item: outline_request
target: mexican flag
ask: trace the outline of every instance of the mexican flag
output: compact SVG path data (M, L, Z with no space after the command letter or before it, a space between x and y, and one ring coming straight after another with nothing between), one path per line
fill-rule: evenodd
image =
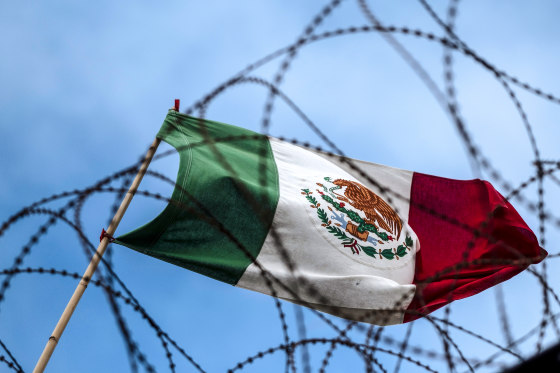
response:
M159 216L142 227L117 238L115 242L151 256L236 286L256 291L348 319L383 325L408 322L431 312L453 301L473 295L510 278L546 256L533 233L512 206L488 182L480 180L452 180L342 157L307 148L230 125L192 117L170 110L157 136L176 148L180 157L180 167L171 201Z

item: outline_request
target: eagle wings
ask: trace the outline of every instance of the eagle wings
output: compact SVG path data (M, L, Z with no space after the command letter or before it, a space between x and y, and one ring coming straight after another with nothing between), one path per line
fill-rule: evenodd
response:
M399 239L402 228L402 221L394 210L386 202L373 192L359 183L342 179L336 179L333 183L340 187L345 187L344 196L338 195L339 199L345 201L355 208L363 211L366 216L366 223L371 224L375 224L394 235Z

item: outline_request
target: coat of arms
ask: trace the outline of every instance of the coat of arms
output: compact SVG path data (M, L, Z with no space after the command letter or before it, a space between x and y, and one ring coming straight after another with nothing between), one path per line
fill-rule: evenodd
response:
M333 179L325 176L324 182L317 183L314 192L309 189L301 189L311 208L316 209L318 218L326 231L341 241L342 246L351 250L352 254L358 255L362 252L371 257L377 259L397 260L405 256L413 248L413 240L406 232L401 242L401 234L403 230L403 222L391 206L371 190L357 182L343 179Z

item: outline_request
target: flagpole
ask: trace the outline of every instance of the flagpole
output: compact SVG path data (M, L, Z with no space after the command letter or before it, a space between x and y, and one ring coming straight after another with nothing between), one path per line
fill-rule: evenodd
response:
M135 178L132 183L119 208L115 214L105 234L102 238L93 257L62 314L49 339L32 373L42 373L45 369L52 354L77 305L85 291L109 243L130 203L139 186L142 179L160 143L160 139L155 138L146 155ZM179 100L175 100L175 105L174 110L178 111Z

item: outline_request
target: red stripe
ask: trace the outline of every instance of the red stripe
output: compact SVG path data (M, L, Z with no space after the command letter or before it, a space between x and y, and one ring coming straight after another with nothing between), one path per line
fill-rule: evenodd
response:
M417 255L414 282L417 286L416 296L407 309L412 312L405 315L404 322L412 321L453 301L473 295L510 278L527 268L527 257L536 263L541 261L547 254L545 250L541 249L534 234L513 207L487 181L475 180L461 181L414 173L412 182L409 224L418 236L420 243L420 250ZM475 228L482 232L478 238L474 233ZM468 248L469 243L473 244L472 248Z

